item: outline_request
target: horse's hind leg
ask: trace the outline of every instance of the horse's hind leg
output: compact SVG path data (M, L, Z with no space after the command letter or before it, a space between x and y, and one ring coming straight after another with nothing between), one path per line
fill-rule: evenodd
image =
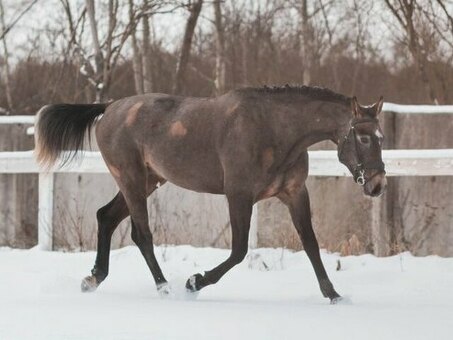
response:
M326 272L320 256L319 246L314 233L311 220L310 204L308 192L304 184L299 189L293 192L280 195L279 198L288 206L292 219L303 245L305 251L310 259L319 283L321 291L324 297L328 297L331 301L331 303L336 303L341 297L335 290Z
M234 266L242 261L246 256L248 249L248 239L253 202L251 195L244 194L233 194L227 195L229 205L229 209L232 232L232 250L228 259L210 271L206 271L204 275L198 274L191 276L186 283L186 289L193 292L197 291L206 286L215 283L228 271Z
M83 279L81 287L83 292L87 292L94 291L107 276L109 271L109 260L111 239L114 232L122 220L129 216L129 211L123 195L120 191L109 203L97 211L98 231L97 254L95 264L91 272L91 275ZM150 175L147 182L147 197L158 187L156 185L158 181L154 176Z
M111 240L113 233L121 221L126 218L129 214L124 198L121 192L117 192L119 193L106 205L97 211L98 230L97 253L95 264L91 272L91 275L83 279L81 286L82 292L87 292L94 291L101 282L107 277L109 269L109 259Z
M167 282L158 263L154 253L153 238L149 226L148 218L147 199L150 193L156 189L158 182L156 178L148 175L146 167L132 166L116 180L124 197L130 213L132 224L132 233L131 231L132 240L136 243L142 254L153 276L159 291L165 292L165 287L167 286Z

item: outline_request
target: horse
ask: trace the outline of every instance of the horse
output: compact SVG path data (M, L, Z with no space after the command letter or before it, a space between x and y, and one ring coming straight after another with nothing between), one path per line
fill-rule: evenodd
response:
M97 211L98 232L96 261L90 275L82 280L81 289L85 292L94 291L107 277L109 270L109 255L112 235L120 222L130 215L132 224L131 237L142 253L155 281L158 292L164 295L171 291L154 254L153 239L148 220L147 197L167 181L186 189L198 192L226 195L231 223L232 243L230 256L212 270L190 276L185 285L188 292L196 292L209 285L217 283L222 276L244 259L248 251L248 238L253 204L271 197L279 198L288 208L294 225L315 272L322 295L335 304L341 299L330 280L321 260L319 246L312 226L309 196L305 183L308 175L308 147L323 140L330 140L338 145L338 158L350 171L356 183L362 186L365 195L376 197L382 194L386 187L385 169L381 154L384 137L377 118L382 109L383 97L371 106L360 105L356 97L348 97L325 88L287 85L280 87L244 88L233 90L221 96L202 98L153 93L128 97L109 103L87 104L58 104L45 106L38 113L36 128L36 157L41 166L50 167L59 162L69 162L84 146L85 133L95 125L96 140L103 158L119 189L115 197Z

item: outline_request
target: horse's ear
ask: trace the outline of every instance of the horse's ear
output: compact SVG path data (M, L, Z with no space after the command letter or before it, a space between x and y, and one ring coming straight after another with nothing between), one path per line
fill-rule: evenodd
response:
M354 118L357 118L361 116L362 115L360 105L357 100L356 96L353 96L351 102L352 113Z
M378 116L382 110L383 106L383 101L384 103L383 96L381 96L378 102L376 102L373 106L375 110L375 116Z

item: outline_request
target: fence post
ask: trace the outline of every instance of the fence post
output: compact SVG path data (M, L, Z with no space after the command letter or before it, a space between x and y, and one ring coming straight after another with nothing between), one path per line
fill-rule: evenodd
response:
M53 247L53 202L54 180L54 173L50 172L39 172L39 198L38 221L38 245L40 249L45 250L51 251Z
M371 216L371 230L372 242L374 250L374 255L379 256L387 256L392 254L393 250L393 246L392 231L394 222L393 209L397 179L387 177L387 189L383 196L372 199ZM385 137L384 146L385 149L394 149L395 145L396 115L394 112L385 112L383 120L383 129Z

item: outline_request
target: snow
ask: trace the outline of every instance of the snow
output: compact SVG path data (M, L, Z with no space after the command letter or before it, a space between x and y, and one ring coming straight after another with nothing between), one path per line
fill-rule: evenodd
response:
M312 268L304 251L294 253L280 249L260 249L251 251L251 256L230 272L216 285L205 288L196 298L188 299L182 286L190 275L212 268L228 255L227 250L178 246L156 248L156 254L174 290L173 298L164 299L159 297L151 276L138 249L131 246L112 252L110 275L95 293L80 293L80 282L92 266L96 253L68 253L0 248L0 339L198 339L385 339L449 339L451 335L453 302L453 258L440 258L435 256L416 258L407 253L387 258L379 258L369 255L345 257L323 253L323 260L337 290L352 301L348 304L330 305L328 300L321 296ZM341 261L342 270L336 272L337 260Z

